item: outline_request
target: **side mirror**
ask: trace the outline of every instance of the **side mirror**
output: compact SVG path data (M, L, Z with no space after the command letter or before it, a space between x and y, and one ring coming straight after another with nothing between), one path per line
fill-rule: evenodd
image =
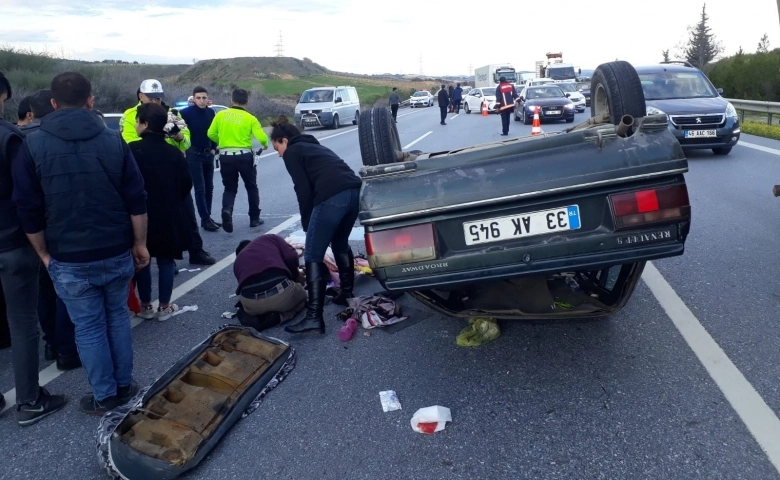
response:
M721 88L717 88L717 92L721 97L723 94L723 89Z
M340 103L342 102L342 98L341 97L337 97L335 100L335 103Z

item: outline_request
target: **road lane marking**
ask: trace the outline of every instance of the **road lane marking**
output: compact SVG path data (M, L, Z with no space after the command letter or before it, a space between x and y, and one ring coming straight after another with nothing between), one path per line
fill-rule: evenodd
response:
M642 278L666 313L724 395L776 469L780 474L780 419L724 352L652 263L647 261Z
M453 116L448 119L451 120L456 118L461 114L457 114Z
M736 145L743 146L749 148L776 155L780 155L780 150L767 147L757 144L741 141Z
M171 302L185 295L215 275L219 273L234 262L236 255L232 253L180 285L173 290ZM40 386L44 386L52 381L65 372L56 369L56 361L39 373L39 382ZM290 217L286 220L265 233L270 234L277 234L287 229L300 220L300 215L297 214ZM13 407L16 402L15 387L4 394L7 404L1 413ZM146 321L140 317L134 316L131 321L131 329ZM156 310L160 301L155 300L152 304Z
M433 133L432 131L429 131L415 140L408 144L402 147L402 150L409 148L417 143L422 140L429 135Z

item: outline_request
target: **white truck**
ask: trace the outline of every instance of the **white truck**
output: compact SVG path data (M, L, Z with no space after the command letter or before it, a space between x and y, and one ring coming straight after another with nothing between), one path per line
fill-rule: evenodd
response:
M576 79L579 72L577 68L572 64L568 63L563 63L562 58L562 53L559 52L555 53L547 53L547 64L545 65L543 61L536 61L537 74L541 78L547 78L551 79L557 83L576 83Z
M508 63L502 64L494 64L488 65L475 69L475 88L496 87L498 86L500 77L505 77L508 82L515 84L517 81L517 76L516 71L512 65Z

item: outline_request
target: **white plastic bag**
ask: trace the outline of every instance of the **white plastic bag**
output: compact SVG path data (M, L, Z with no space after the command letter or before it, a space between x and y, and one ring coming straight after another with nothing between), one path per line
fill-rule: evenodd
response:
M449 408L436 405L419 409L414 414L411 420L411 425L413 430L419 433L430 434L444 430L447 422L452 422L451 412Z

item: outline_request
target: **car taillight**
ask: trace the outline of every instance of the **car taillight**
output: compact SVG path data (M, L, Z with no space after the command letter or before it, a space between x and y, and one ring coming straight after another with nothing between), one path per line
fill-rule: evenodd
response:
M431 260L435 260L437 256L434 235L433 224L424 224L376 232L365 233L366 248L369 265L374 268Z
M673 220L681 220L690 218L691 211L686 184L679 184L670 186L618 194L613 194L609 196L614 215L616 230L635 228L645 225Z

